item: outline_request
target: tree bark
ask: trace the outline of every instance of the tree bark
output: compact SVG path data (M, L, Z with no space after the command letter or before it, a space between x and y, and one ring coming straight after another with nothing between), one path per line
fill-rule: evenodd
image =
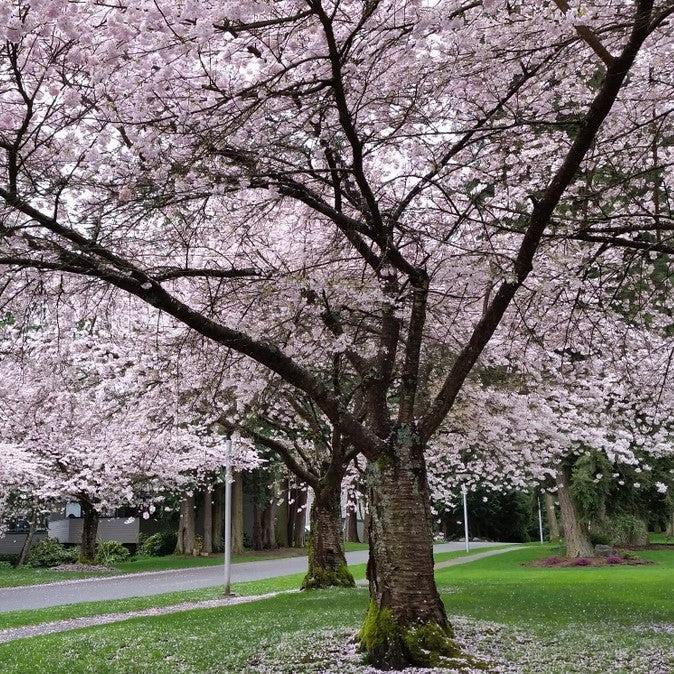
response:
M193 495L185 497L181 502L179 525L176 549L176 553L189 555L193 554L194 547L195 525L195 517L194 508L195 500Z
M302 589L310 589L334 586L355 587L355 582L347 567L344 548L341 514L341 486L337 480L326 480L323 484L319 484L314 491L315 496L310 513L310 530L308 544L308 571L302 583Z
M666 535L669 537L674 537L674 510L673 510L670 516L670 520L666 528Z
M570 558L583 557L592 557L594 550L589 537L587 525L580 517L571 495L570 488L571 472L565 468L557 473L557 481L560 511L566 546L566 556Z
M459 654L434 579L432 521L429 490L422 444L414 433L401 427L395 435L397 439L377 461L370 463L367 470L368 498L370 516L369 537L370 555L367 571L370 589L370 606L360 636L361 643L368 655L369 662L380 669L402 669L409 665L428 666L439 657L455 657Z
M203 493L202 503L203 517L203 548L202 552L205 554L211 554L213 551L213 538L212 534L213 520L213 504L212 502L213 494L210 488L206 488Z
M214 552L222 552L224 549L224 486L219 484L215 487L214 496L212 527L212 546Z
M23 566L25 563L29 553L37 526L37 514L31 513L29 524L29 530L23 545L21 549L19 557L17 561L17 566Z
M244 551L244 519L243 496L243 479L241 473L239 472L234 475L232 487L232 554L242 554Z
M83 523L80 550L78 561L84 564L94 564L96 556L96 543L99 517L97 511L90 502L86 500L80 501L83 518Z
M276 549L275 521L275 499L273 496L262 512L262 543L264 549Z
M276 534L277 545L282 548L289 546L288 536L289 520L288 495L288 479L281 482L281 492L282 502L278 507Z
M262 508L257 503L253 503L253 549L260 552L263 548L262 516Z
M552 542L561 539L559 525L556 513L554 499L552 494L548 492L545 492L545 499L546 515L549 532L549 537Z
M291 498L293 502L290 506L290 511L292 523L292 543L293 547L304 547L305 543L306 525L306 513L307 493L305 489L296 488L291 491Z
M347 510L347 516L346 539L348 542L361 543L358 533L358 521L356 507L352 509Z

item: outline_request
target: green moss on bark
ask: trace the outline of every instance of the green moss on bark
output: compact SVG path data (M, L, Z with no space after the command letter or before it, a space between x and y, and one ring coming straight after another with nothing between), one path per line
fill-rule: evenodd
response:
M395 620L391 609L378 607L375 601L371 601L359 637L360 646L367 654L368 662L382 669L401 669L407 666L432 667L451 667L455 669L488 669L486 664L461 651L455 641L452 629L435 623L431 623L405 628L399 625Z
M355 587L355 580L346 565L341 565L335 569L329 569L318 567L315 565L305 577L302 584L302 589L306 590L311 589L318 589L330 587Z

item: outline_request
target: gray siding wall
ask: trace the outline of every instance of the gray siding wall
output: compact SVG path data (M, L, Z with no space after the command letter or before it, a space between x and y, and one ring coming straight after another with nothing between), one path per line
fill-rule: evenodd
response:
M129 518L100 518L98 526L97 540L101 541L114 540L129 544L134 544L138 542L139 526L139 518L134 518L129 524L125 524ZM70 518L49 522L49 537L54 538L65 544L78 544L81 539L83 520L78 518Z
M19 555L27 536L25 533L9 533L0 539L0 555ZM46 531L39 531L34 534L32 545L34 545L39 541L44 539L48 536Z

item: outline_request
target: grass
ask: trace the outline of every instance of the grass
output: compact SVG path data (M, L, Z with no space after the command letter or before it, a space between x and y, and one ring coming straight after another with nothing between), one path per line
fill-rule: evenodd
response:
M0 612L0 629L19 627L53 621L111 613L121 613L141 610L154 607L163 607L186 602L199 601L221 598L223 589L221 585L216 587L115 600L90 602L50 607L42 609ZM236 595L255 595L299 589L304 575L301 573L279 577L233 584L232 590ZM434 555L437 562L465 556L465 551L441 552ZM365 579L366 564L351 565L350 569L356 580ZM479 552L496 549L503 546L491 546L478 549Z
M552 546L532 547L438 571L436 576L449 614L513 625L499 636L514 659L529 650L530 662L547 662L543 668L526 670L550 672L602 671L653 672L651 651L667 649L672 636L642 637L632 628L655 623L674 623L674 551L647 551L642 556L654 562L652 566L581 568L545 568L525 566L529 561L554 553ZM351 634L358 628L367 604L367 589L287 594L251 604L193 611L38 637L0 646L0 670L5 674L39 674L57 671L97 673L255 671L306 671L327 671L309 668L327 654L335 636L325 637L325 630L337 630L339 634ZM300 575L238 585L238 592L255 593L296 587ZM200 598L217 595L217 589L197 591ZM531 629L524 641L517 629ZM618 657L627 658L622 666L614 665ZM362 565L353 569L357 576L363 573ZM482 630L487 638L496 628ZM457 618L464 633L469 629ZM642 658L633 666L631 658ZM590 657L600 658L587 664Z
M674 545L674 536L669 536L664 533L649 533L649 540L651 544L667 544Z

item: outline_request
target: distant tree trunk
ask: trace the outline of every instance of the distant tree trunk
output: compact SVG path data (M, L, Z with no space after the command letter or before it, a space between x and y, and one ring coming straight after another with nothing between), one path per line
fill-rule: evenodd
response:
M555 541L560 539L560 531L557 517L555 507L554 499L552 494L548 492L545 492L545 499L546 515L549 531L549 536L551 541Z
M670 537L674 537L674 510L673 510L670 516L670 520L668 525L667 526L666 531L666 535Z
M217 485L214 492L213 516L212 529L212 546L214 552L222 552L224 549L224 489L223 485Z
M344 550L341 511L341 487L340 480L327 478L317 485L314 491L315 495L310 512L310 528L308 546L308 571L302 583L302 589L312 589L332 586L353 587L355 583L352 575L348 570Z
M203 493L202 503L203 517L203 554L211 554L213 551L213 538L212 534L213 518L213 494L210 488L206 488Z
M95 562L96 552L96 543L99 517L97 511L88 500L81 500L80 502L83 518L83 523L80 550L78 561L84 564L91 564Z
M360 634L360 640L370 663L380 669L403 669L410 665L429 666L437 656L457 656L458 649L435 583L434 572L431 502L424 457L424 448L414 430L405 427L393 433L390 447L378 460L369 462L367 471L368 501L370 514L369 541L370 554L367 569L370 592L370 606Z
M232 554L242 554L244 551L244 522L243 479L241 473L239 472L234 475L234 480L232 486Z
M305 543L306 523L306 512L307 494L306 489L294 488L291 492L291 500L293 501L290 505L290 513L292 521L292 543L293 547L304 547Z
M587 525L579 516L578 511L573 501L569 487L572 473L567 469L560 469L557 475L557 481L560 511L566 546L566 556L571 558L592 556L594 551L589 536Z
M265 549L272 549L276 548L275 521L275 499L272 497L262 512L262 544Z
M259 551L263 549L263 536L262 513L262 509L257 503L253 503L253 550Z
M347 542L361 543L358 533L358 520L356 506L355 508L347 510L346 520L347 518L346 537Z
M194 507L195 503L194 495L185 497L181 502L180 507L180 515L176 549L176 553L189 555L193 554L194 547L195 525L195 511Z
M37 515L32 511L29 522L29 530L20 552L17 562L17 566L23 566L25 563L29 553L37 526Z
M289 546L288 534L289 522L288 495L288 479L281 482L281 497L282 501L277 510L277 515L276 538L278 546L283 548Z

